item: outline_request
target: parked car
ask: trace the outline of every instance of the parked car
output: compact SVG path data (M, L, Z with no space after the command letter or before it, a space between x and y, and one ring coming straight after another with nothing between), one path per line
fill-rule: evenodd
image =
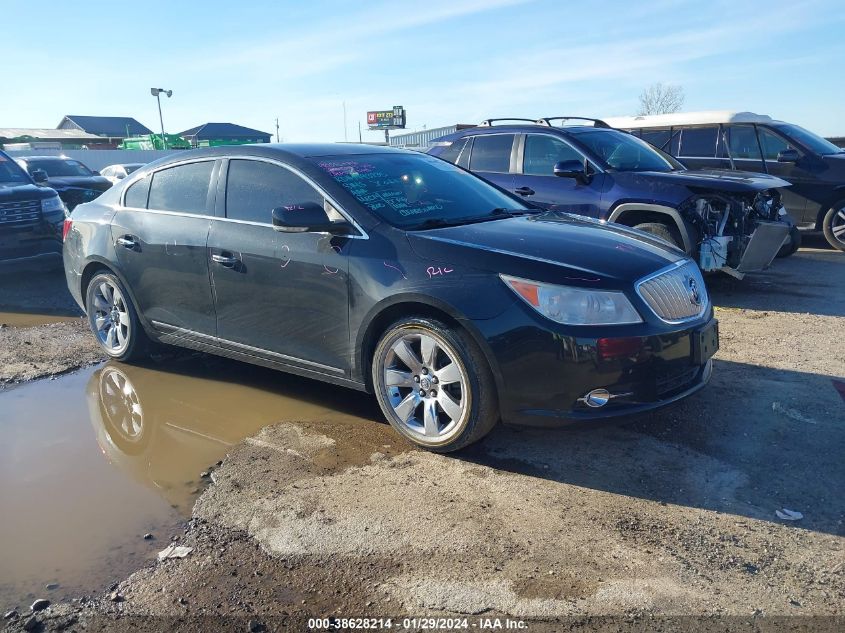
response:
M46 173L36 171L33 178L25 171L7 154L0 150L0 262L47 255L62 255L62 232L66 209L56 191L46 186Z
M679 158L690 168L701 169L721 168L771 174L790 182L792 186L783 191L783 202L798 228L809 230L821 230L830 244L840 250L845 250L845 150L799 126L750 112L731 112L713 111L612 119L606 121L614 127L627 130L657 147Z
M789 244L789 227L780 200L779 188L789 186L785 181L766 175L730 172L725 170L689 171L675 159L630 134L611 129L601 120L576 117L554 117L498 124L513 119L493 119L435 140L429 153L472 171L503 189L515 193L534 206L566 211L626 225L654 234L684 250L705 271L720 270L741 278L744 274L766 269L783 245ZM560 120L564 125L551 125ZM569 125L574 120L582 124Z
M61 156L28 156L17 159L18 164L25 169L32 175L36 170L46 172L48 185L56 190L69 210L73 210L78 204L92 200L113 185L110 181L89 168L79 161Z
M167 157L143 167L94 201L79 206L68 219L64 255L68 288L87 314L93 332L106 355L126 362L143 356L150 340L198 349L374 393L388 421L410 441L433 451L453 451L485 436L498 421L541 424L612 417L650 410L693 394L709 380L719 332L699 269L683 252L646 233L559 212L541 212L459 168L423 153L361 145L276 145L208 148Z
M100 170L100 175L109 180L112 184L116 184L123 179L144 165L146 163L126 163L124 164L118 164L110 165Z

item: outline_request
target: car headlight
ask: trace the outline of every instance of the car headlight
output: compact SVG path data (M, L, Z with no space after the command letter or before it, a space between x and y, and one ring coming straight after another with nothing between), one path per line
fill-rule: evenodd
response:
M623 292L615 291L604 291L546 284L500 274L501 279L522 299L538 312L547 318L558 323L570 325L610 325L639 323L643 320Z
M65 211L65 206L63 202L59 196L55 196L43 199L42 200L41 204L42 206L42 211L46 213L50 212L61 211Z

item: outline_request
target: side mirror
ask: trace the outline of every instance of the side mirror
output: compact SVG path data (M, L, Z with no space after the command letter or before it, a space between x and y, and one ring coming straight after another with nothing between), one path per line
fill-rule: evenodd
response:
M573 178L581 182L588 182L588 175L586 172L584 163L577 160L567 160L558 162L554 166L553 171L554 175L560 177Z
M48 183L48 175L46 171L42 169L33 169L30 175L35 183L39 185L43 185Z
M788 163L795 162L799 160L800 156L799 152L795 149L790 148L780 151L777 155L777 162L784 163Z
M295 204L274 208L272 212L272 224L275 231L294 233L305 232L330 233L336 235L348 235L353 233L354 229L345 222L332 222L321 205L311 202Z
M96 176L101 176L102 174L97 170L92 170L93 175Z

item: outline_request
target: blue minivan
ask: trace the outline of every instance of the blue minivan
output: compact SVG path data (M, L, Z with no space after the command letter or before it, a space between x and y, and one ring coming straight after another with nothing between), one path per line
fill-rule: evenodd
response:
M737 277L768 268L776 255L790 255L795 249L790 232L792 224L782 205L779 189L790 185L785 181L769 175L723 170L688 171L679 161L630 134L611 128L601 120L576 117L553 117L541 119L488 119L478 126L435 139L428 153L463 167L536 206L623 224L657 235L692 256L704 271L720 270Z

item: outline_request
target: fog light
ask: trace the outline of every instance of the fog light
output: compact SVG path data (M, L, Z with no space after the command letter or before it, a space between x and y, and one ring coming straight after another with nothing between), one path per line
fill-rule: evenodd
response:
M611 400L611 395L609 391L605 389L595 389L584 396L581 400L588 406L594 408L598 408L607 404Z

